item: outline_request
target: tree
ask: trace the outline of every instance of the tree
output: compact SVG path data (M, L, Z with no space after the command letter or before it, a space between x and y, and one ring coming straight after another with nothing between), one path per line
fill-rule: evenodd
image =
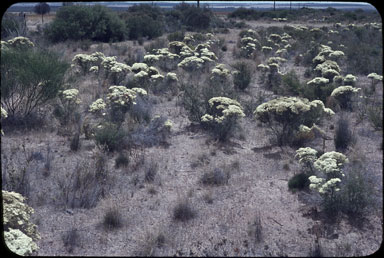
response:
M44 15L45 14L50 12L50 6L45 2L40 2L39 4L35 5L34 10L35 13L43 15L42 16L42 23L44 23L43 17Z

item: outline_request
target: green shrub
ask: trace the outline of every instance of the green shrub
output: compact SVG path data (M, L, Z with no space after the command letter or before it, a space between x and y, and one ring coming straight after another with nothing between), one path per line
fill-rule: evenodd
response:
M233 65L237 72L235 73L233 78L234 84L235 87L241 90L245 90L250 84L252 76L252 70L250 64L249 64L245 62L238 62Z
M302 87L299 79L295 71L293 70L291 70L291 71L283 75L282 76L282 84L284 88L287 92L295 95L299 95L300 91Z
M187 199L183 201L179 201L173 209L173 219L176 221L180 221L184 222L192 219L196 217L197 213L191 206Z
M343 181L343 184L340 191L341 199L341 210L346 214L353 217L360 217L364 212L372 203L372 189L369 183L365 174L366 170L363 168L362 164L353 164L345 168L347 173Z
M111 207L113 208L109 208L104 215L103 220L103 222L102 222L105 228L105 229L110 230L121 228L123 225L123 221L122 216L120 212L117 207Z
M115 168L119 168L123 166L123 167L127 167L129 163L129 158L123 153L119 153L119 154L115 160Z
M80 147L80 135L77 131L77 133L75 133L71 140L70 145L70 149L73 151L77 151Z
M122 148L121 144L123 139L126 135L126 133L122 131L122 129L113 124L108 123L103 125L102 124L102 128L99 128L96 132L95 137L95 141L97 145L103 148L105 148L110 152L112 152L118 150Z
M69 64L61 60L58 55L50 51L33 48L29 49L18 49L8 48L1 50L1 95L2 105L6 107L9 117L16 116L23 118L28 116L46 104L57 96L59 92L63 87L65 73L69 67ZM18 95L18 99L13 97Z
M308 175L304 173L300 173L293 176L293 177L289 179L288 184L288 188L293 191L298 190L302 190L308 187L309 185Z
M3 40L6 38L11 37L22 36L26 36L27 34L27 29L26 24L24 21L23 17L18 16L14 16L8 15L5 12L3 18L2 16L1 25L1 39Z
M181 15L181 23L186 26L190 30L199 30L208 29L210 26L211 20L211 16L212 18L213 14L211 10L207 8L199 8L193 5L185 4L187 3L182 3L175 6L174 9L180 11Z
M383 111L382 106L377 106L379 107L372 107L368 108L368 117L369 121L374 129L377 130L382 130L383 126Z
M83 40L88 39L94 41L108 42L113 41L120 41L125 39L125 24L118 16L106 7L100 5L88 6L83 6L75 5L73 6L66 6L62 7L57 11L56 16L52 23L47 28L45 31L46 36L52 41L55 42L64 41L69 39L76 40Z
M338 121L335 133L334 141L336 150L339 151L345 151L352 141L353 140L352 133L349 127L349 123L347 119L341 117Z
M135 39L139 39L143 37L147 37L149 39L155 38L161 36L164 32L164 16L160 8L155 6L152 6L148 4L140 4L129 7L127 11L120 14L120 16L124 21L126 25L128 38L132 40Z

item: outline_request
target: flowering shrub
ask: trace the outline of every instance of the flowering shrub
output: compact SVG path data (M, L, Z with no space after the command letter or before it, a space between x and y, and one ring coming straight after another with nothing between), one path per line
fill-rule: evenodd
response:
M352 96L358 92L359 92L360 88L355 88L351 86L347 85L348 86L342 86L338 87L332 91L331 96L337 100L339 104L342 109L352 109L352 104L351 102Z
M69 122L74 122L75 120L76 112L78 108L81 101L79 97L79 91L76 89L68 89L59 93L60 104L56 105L54 112L55 117L58 118L61 125L63 127L67 126Z
M100 86L102 80L108 80L114 84L119 84L124 80L126 76L131 70L130 66L116 61L116 57L114 56L109 57L100 52L95 52L90 55L86 54L76 54L72 60L72 68L80 68L83 74L91 73L95 74L98 78Z
M367 76L370 80L371 78L371 91L374 92L376 91L375 87L378 82L383 80L383 76L379 75L375 73L371 73Z
M237 123L238 119L244 117L245 115L241 106L237 101L226 97L214 97L208 101L210 109L209 109L207 114L206 114L201 117L201 121L209 127L217 138L222 141L226 141L229 135L235 127Z
M32 48L35 46L33 42L32 42L26 37L19 36L12 39L8 40L6 46L15 48L16 49L25 49Z
M3 215L4 235L4 239L9 249L19 255L30 255L39 248L38 247L35 241L41 238L40 237L36 225L30 222L30 217L34 210L30 207L24 203L25 199L21 194L14 192L10 192L2 190L3 204Z
M300 124L312 125L319 120L325 115L333 115L334 113L331 109L325 108L323 102L319 100L315 100L311 102L308 99L295 97L281 97L269 101L258 106L254 112L255 118L264 123L268 124L277 138L277 143L280 145L288 144L299 128Z
M304 147L306 148L299 148L296 152L295 158L297 158L299 159L299 163L303 165L305 170L305 172L309 172L313 173L313 163L317 158L317 152L316 150L309 147Z

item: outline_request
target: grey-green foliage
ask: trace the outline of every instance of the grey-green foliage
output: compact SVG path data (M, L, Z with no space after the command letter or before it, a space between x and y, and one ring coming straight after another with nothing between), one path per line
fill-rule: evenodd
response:
M2 103L6 108L10 117L16 115L24 117L29 115L57 96L58 92L62 89L64 81L64 76L69 66L69 64L61 60L58 55L50 51L33 48L23 49L7 48L1 50L1 99Z
M57 12L55 18L45 31L45 34L51 41L56 42L64 41L69 39L76 40L80 40L89 39L95 41L109 42L112 41L120 41L124 39L126 34L125 30L126 28L122 19L106 7L101 5L85 6L73 5L75 6L65 6L60 8Z

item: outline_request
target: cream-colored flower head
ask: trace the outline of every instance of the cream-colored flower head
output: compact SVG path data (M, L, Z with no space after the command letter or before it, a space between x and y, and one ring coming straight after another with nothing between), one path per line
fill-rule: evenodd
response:
M201 121L205 122L209 122L212 121L220 124L230 118L240 118L245 116L245 115L241 106L239 102L235 100L225 97L213 97L208 101L209 105L213 110L213 114L206 114L201 117Z
M348 85L346 86L342 86L338 87L332 91L331 96L334 97L335 97L346 94L357 93L360 89L361 88L356 88Z
M92 112L93 113L101 111L106 109L106 104L103 99L100 98L98 99L92 103L89 107L89 112Z

